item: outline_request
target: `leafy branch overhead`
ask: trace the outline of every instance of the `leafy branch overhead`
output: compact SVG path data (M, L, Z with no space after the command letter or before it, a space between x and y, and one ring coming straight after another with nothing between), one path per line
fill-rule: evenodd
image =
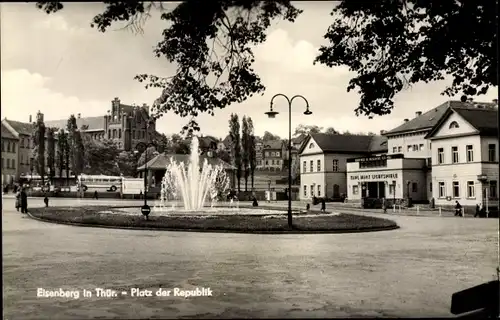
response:
M332 13L332 23L324 37L330 43L321 47L315 62L331 67L346 66L357 74L350 80L347 91L357 89L361 97L356 113L367 115L383 115L391 112L395 94L415 83L444 79L445 75L451 75L453 81L443 94L453 95L461 92L466 95L485 94L490 86L497 86L496 35L496 2L489 0L392 1L362 2L344 0L336 3ZM174 76L166 77L156 75L140 74L134 77L148 88L159 88L163 91L153 105L153 112L157 118L168 111L192 119L184 129L200 130L194 118L203 113L211 114L231 104L241 102L257 93L263 93L265 88L258 74L253 70L254 56L252 47L265 42L267 30L273 20L279 18L293 22L301 12L288 1L221 0L217 1L183 1L169 12L160 2L105 2L107 9L93 18L91 25L101 32L106 32L113 23L123 22L135 32L142 32L142 26L154 10L160 10L162 20L169 23L153 52L158 58L163 57L177 67ZM38 2L37 6L49 14L64 9L61 2Z

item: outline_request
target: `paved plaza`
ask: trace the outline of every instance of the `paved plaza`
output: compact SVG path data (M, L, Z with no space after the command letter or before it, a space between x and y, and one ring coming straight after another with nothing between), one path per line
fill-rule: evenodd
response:
M495 279L498 251L498 221L494 219L401 216L390 215L402 228L392 231L350 234L286 235L267 235L144 231L76 227L46 223L27 218L14 210L14 199L3 198L3 229L4 319L154 318L194 317L199 318L260 317L361 317L449 316L451 296L454 292ZM96 298L37 298L37 288L75 290L106 288L122 291L135 287L143 289L174 288L188 289L205 287L212 290L213 296L184 298L180 297L138 297ZM141 204L136 201L52 199L50 205L119 204ZM29 207L44 205L42 198L29 199ZM379 217L388 217L382 214L364 213Z

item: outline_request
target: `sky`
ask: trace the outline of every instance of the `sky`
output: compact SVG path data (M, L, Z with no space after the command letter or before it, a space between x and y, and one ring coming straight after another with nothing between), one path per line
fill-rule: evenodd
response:
M145 89L144 85L133 79L136 74L148 73L163 76L173 75L174 69L165 58L156 58L153 53L154 46L161 38L161 32L167 24L156 13L146 22L143 35L114 26L104 34L90 27L90 22L95 15L103 11L104 3L67 3L62 11L49 15L36 8L35 3L0 3L1 53L1 108L2 118L28 122L30 115L35 115L40 109L46 120L66 119L72 114L81 113L82 117L104 115L111 107L111 101L117 96L123 104L152 105L160 92L156 89ZM229 129L229 117L231 113L252 117L257 136L269 131L284 138L288 136L288 121L287 106L284 100L275 99L275 110L281 113L274 119L270 119L263 113L269 110L270 98L277 93L284 93L290 97L297 94L303 95L308 99L312 115L304 117L305 104L301 101L295 101L292 107L292 127L300 124L334 128L339 131L362 132L378 132L391 129L401 124L405 118L412 119L417 111L428 111L451 98L439 94L446 88L447 81L418 84L398 94L395 98L395 108L390 115L376 116L372 119L362 116L357 117L354 112L359 102L359 94L345 91L352 74L344 67L329 68L321 65L312 65L320 45L327 44L323 37L332 21L330 14L334 2L295 2L296 7L305 10L294 23L276 20L268 30L266 42L255 48L255 70L261 77L266 88L264 96L257 95L240 104L234 104L225 109L216 111L215 116L203 115L198 117L202 134L224 137ZM157 131L167 134L178 133L188 120L172 114L165 114L157 123ZM475 100L488 102L497 97L497 87ZM176 4L169 3L170 8Z

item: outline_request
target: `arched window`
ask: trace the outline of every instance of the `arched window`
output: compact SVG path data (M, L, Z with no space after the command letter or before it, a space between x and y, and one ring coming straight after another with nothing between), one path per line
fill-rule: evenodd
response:
M449 128L450 129L459 128L459 124L455 121L454 121L450 123Z
M120 129L118 129L118 138L120 138L121 140L122 136L122 130Z
M132 139L136 139L136 131L134 130L132 130Z
M111 129L108 129L108 138L111 138Z
M117 130L115 129L113 129L113 138L116 138L117 136Z
M310 143L309 148L314 148L314 144L312 143Z

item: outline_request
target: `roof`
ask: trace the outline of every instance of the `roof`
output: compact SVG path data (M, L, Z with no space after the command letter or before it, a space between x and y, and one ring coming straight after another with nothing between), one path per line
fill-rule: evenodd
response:
M33 132L33 124L29 123L27 123L11 120L6 119L3 121L6 121L14 130L20 134L24 135L28 135L31 136Z
M301 144L307 137L307 135L302 133L298 136L294 138L292 138L292 143L295 144Z
M76 118L77 127L82 129L82 126L89 126L85 131L89 131L104 130L104 116L98 116L96 117L92 117ZM68 119L63 119L59 120L45 121L45 127L54 127L60 129L66 129Z
M1 127L1 138L4 139L18 140L18 138L8 129L4 123L5 122L2 122Z
M263 149L282 149L283 145L283 141L281 140L269 140L263 142Z
M436 126L427 134L426 138L430 137L437 131L450 115L454 112L461 116L465 120L473 126L477 130L480 135L492 136L496 136L498 133L498 109L490 108L480 108L468 106L457 106L449 109L448 110Z
M383 136L373 135L374 136L362 135L352 135L332 134L319 133L315 134L310 134L300 148L299 153L302 153L307 143L306 143L311 137L324 152L334 152L367 153L382 152L387 151L387 138Z
M385 133L384 135L389 135L406 132L423 130L427 129L429 130L436 126L441 119L450 108L458 108L477 109L476 105L480 105L484 106L488 108L495 106L494 103L477 102L472 103L453 100L451 100L442 104L437 107L430 110L417 117L412 119L393 129Z
M188 163L190 160L190 155L180 154L168 154L162 153L150 160L147 164L148 169L161 170L165 169L167 165L170 161L172 159L177 162L181 163ZM207 158L209 164L214 165L222 165L226 169L234 169L234 167L226 162L218 158L212 158L205 155L200 155L200 165L202 165ZM145 168L144 164L136 170L143 171Z

